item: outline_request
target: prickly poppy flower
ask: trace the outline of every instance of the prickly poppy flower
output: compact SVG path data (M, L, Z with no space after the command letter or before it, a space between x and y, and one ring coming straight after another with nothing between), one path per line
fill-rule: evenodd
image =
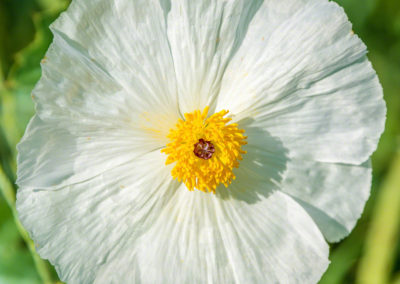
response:
M341 7L324 0L197 0L75 0L51 27L55 38L42 65L43 75L33 92L37 113L32 119L18 148L18 212L22 222L37 245L38 253L55 265L61 279L72 283L316 283L328 266L328 242L336 242L350 233L360 215L369 194L371 178L370 157L384 128L385 106L379 81L366 56L366 47L351 30L351 25Z

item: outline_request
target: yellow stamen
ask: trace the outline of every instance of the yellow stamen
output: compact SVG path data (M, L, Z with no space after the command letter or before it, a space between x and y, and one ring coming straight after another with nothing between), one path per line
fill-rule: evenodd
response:
M243 135L244 131L239 129L237 124L232 123L228 125L232 118L225 118L229 111L223 110L214 114L207 118L209 107L206 107L203 111L197 110L191 113L185 113L185 120L179 119L176 128L170 130L168 137L171 142L161 151L168 155L166 164L176 163L171 172L172 176L185 184L190 191L196 188L202 191L215 193L216 187L223 183L227 187L235 177L232 170L239 167L239 161L246 152L240 149L244 145L248 143L244 140L248 137ZM200 152L203 146L205 150L212 148L207 152Z

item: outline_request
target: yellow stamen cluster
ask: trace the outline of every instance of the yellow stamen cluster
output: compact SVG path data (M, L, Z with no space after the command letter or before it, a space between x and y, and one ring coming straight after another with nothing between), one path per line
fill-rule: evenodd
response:
M215 192L218 185L223 184L227 187L235 177L232 170L239 166L239 161L246 152L240 149L244 145L248 143L244 140L248 137L243 135L244 130L238 129L238 125L234 123L228 124L232 118L225 118L229 111L224 110L214 114L207 118L209 109L207 106L202 113L200 110L184 114L185 120L179 119L176 128L170 130L168 137L171 142L161 151L168 155L166 164L176 163L171 172L172 176L185 184L189 190L198 189L205 192ZM195 155L194 150L195 145L200 139L211 142L215 149L215 151L210 159L203 159Z

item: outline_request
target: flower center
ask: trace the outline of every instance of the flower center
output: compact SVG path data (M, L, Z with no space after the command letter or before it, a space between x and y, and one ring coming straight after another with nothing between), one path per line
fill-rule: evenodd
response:
M206 160L210 159L215 152L215 148L211 141L206 141L203 139L199 139L199 142L195 144L194 145L194 154L198 157Z
M229 123L232 119L224 117L228 114L228 111L224 110L214 114L207 118L209 108L207 106L203 111L197 110L191 113L185 113L185 120L180 119L176 125L176 128L171 129L168 136L171 142L161 151L169 156L166 161L166 165L176 163L171 172L172 176L185 184L189 190L198 189L205 192L215 192L218 185L223 184L227 187L235 177L233 173L233 168L237 168L242 157L247 152L240 149L244 145L248 143L244 140L248 137L243 135L244 130L239 129L237 124L233 123Z

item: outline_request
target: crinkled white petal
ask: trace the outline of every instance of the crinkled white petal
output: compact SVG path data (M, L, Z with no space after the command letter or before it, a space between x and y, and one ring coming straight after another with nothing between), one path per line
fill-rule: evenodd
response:
M282 186L281 187L282 191L290 195L304 207L317 224L327 240L331 242L336 242L349 234L360 217L370 193L371 183L371 172L370 161L360 165L324 163L319 162L309 161L302 159L293 159L287 165L288 168L283 178Z
M36 243L39 254L54 264L62 280L71 283L188 283L316 283L328 265L328 247L317 227L304 209L289 197L278 191L271 191L268 183L259 183L260 188L251 188L244 177L239 178L227 189L220 189L218 196L197 191L191 192L171 179L170 168L163 165L165 158L158 150L144 155L132 162L113 169L86 181L54 190L22 188L18 192L17 207L20 219Z
M234 119L246 127L259 128L281 143L286 155L286 170L280 186L282 190L295 197L313 218L329 241L337 241L345 236L351 231L360 215L369 195L371 172L365 163L376 148L378 140L383 130L386 110L382 95L382 89L375 73L366 57L366 48L359 38L351 33L351 26L342 9L332 2L324 1L266 1L257 12L251 24L242 45L230 63L224 76L220 94L218 100L217 109L229 109L234 114ZM261 148L267 150L268 145L258 133L251 134Z
M29 232L36 245L40 256L49 260L55 266L60 278L68 283L92 283L96 280L100 283L134 283L133 279L128 282L120 281L112 282L100 276L99 272L103 269L111 269L112 273L107 277L119 277L123 279L125 271L135 270L136 254L140 246L139 238L164 214L163 209L174 194L179 185L170 175L171 168L164 166L165 158L158 150L144 155L132 162L103 173L86 181L66 186L55 190L35 189L23 187L19 189L17 199L17 208L21 222ZM109 266L117 260L123 262L123 266ZM123 258L125 253L135 257L131 258ZM164 236L168 238L167 231Z
M273 191L279 189L285 173L286 173L288 160L287 151L283 146L279 139L272 137L269 133L262 129L255 127L254 128L243 123L240 127L246 128L247 144L243 148L246 152L243 157L238 168L232 170L236 177L234 184L239 183L242 191L246 193L247 198L246 201L250 203L254 203L261 198L267 196ZM217 190L216 194L224 198L230 191L230 185L226 191L222 184Z
M316 283L324 272L328 264L328 247L316 225L300 205L281 192L274 192L254 203L247 202L248 192L234 186L229 189L230 195L225 199L198 191L192 192L184 190L179 192L166 207L163 213L148 233L141 238L141 246L137 254L142 277L149 283L297 283ZM111 275L110 270L104 272L103 277ZM125 282L129 282L129 278L124 278ZM126 252L124 258L130 254ZM121 264L120 260L116 265Z
M37 89L39 102L51 109L56 107L63 108L70 113L81 112L83 117L103 111L107 114L115 115L115 104L119 107L119 111L127 113L153 111L156 115L157 111L177 113L177 104L176 83L173 64L166 32L166 22L162 5L157 0L115 1L95 0L91 1L73 1L68 9L51 27L54 34L54 41L50 48L43 65L44 75ZM48 86L54 86L55 90L48 95Z
M371 169L369 161L359 165L336 163L327 163L299 158L293 158L289 156L289 152L278 138L272 136L265 130L255 127L251 127L252 119L241 123L248 136L248 144L243 148L248 152L244 156L239 168L235 171L238 181L246 180L246 187L242 188L247 194L248 201L255 201L259 199L259 195L266 195L274 190L279 189L291 196L304 207L317 224L327 240L331 242L338 241L350 233L360 216L370 192L371 182ZM260 189L247 192L247 187Z
M191 112L214 104L214 100L219 92L221 84L221 79L230 60L239 47L246 33L247 27L253 16L261 4L260 0L253 1L241 0L224 1L218 0L194 1L188 0L171 1L168 11L168 37L174 62L178 88L180 109L182 113Z
M359 38L351 33L351 26L342 8L332 2L324 1L308 1L299 6L300 1L292 0L283 1L292 13L276 13L273 7L283 8L275 1L266 1L256 14L250 25L242 45L228 66L224 75L220 94L218 100L217 109L228 109L236 115L236 120L254 118L253 125L264 129L274 137L278 137L289 151L291 156L302 157L317 161L359 164L365 162L376 148L378 140L383 130L386 110L382 95L382 90L376 75L366 57L366 48Z
M33 93L38 110L19 146L17 208L22 222L37 244L39 254L54 264L62 280L75 283L316 283L328 265L328 248L322 234L330 241L336 241L348 233L354 225L368 196L371 172L365 162L375 148L383 127L385 109L380 85L365 55L365 47L358 38L350 33L351 28L343 11L334 4L324 0L218 1L161 0L115 1L72 1L71 7L52 26L54 40L43 63L43 76ZM183 113L208 106L213 110L228 109L248 136L247 153L235 173L237 178L227 190L220 186L215 195L189 191L171 178L171 167L163 165L166 157L158 150L167 143L166 134Z
M51 27L54 34L54 41L50 47L42 64L43 74L33 93L38 114L29 125L26 133L19 146L18 177L18 184L23 187L31 187L44 188L61 186L86 180L149 151L163 147L169 141L166 137L169 130L176 122L179 117L174 70L166 34L164 12L158 2L152 1L74 1L68 10Z
M165 137L169 130L176 122L179 116L174 68L167 37L163 10L158 1L109 1L96 0L92 1L73 1L68 10L51 26L55 38L47 53L42 65L42 77L32 93L37 104L37 112L41 119L55 121L62 127L73 131L78 127L86 126L99 128L110 125L118 127L128 123L151 131L159 137L164 139L160 145L165 144Z
M87 180L117 166L130 162L144 154L160 148L159 141L132 123L124 123L122 120L120 125L102 125L98 124L88 125L70 124L75 127L72 133L69 129L59 126L55 121L43 121L36 115L30 122L22 140L17 147L19 153L18 158L17 184L21 187L40 188L56 188Z

